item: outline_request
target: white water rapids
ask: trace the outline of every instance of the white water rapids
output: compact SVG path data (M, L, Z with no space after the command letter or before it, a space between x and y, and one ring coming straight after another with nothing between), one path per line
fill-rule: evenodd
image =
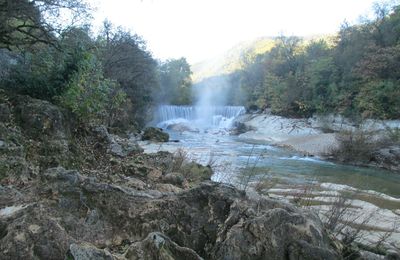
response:
M242 106L184 106L164 105L158 107L155 116L155 120L160 128L166 128L171 125L180 124L192 129L208 129L212 128L221 129L228 129L232 127L233 120L238 116L245 113L245 108Z

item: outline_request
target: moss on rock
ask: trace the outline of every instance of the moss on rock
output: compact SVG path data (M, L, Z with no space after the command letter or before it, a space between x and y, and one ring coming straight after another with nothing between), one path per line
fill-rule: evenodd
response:
M146 140L158 142L168 142L169 140L169 134L162 131L162 129L154 127L149 127L145 129L143 134L142 136L142 140Z

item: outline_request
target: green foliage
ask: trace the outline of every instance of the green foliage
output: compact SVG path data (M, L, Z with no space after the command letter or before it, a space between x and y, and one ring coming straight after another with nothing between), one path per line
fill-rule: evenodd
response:
M386 127L385 131L382 136L370 131L360 129L352 130L346 130L339 132L336 136L338 142L338 146L332 149L331 152L334 157L344 162L352 162L358 164L367 164L371 162L376 162L377 155L381 149L386 148L392 145L400 144L400 129L396 128Z
M164 103L178 105L187 105L192 103L192 86L190 65L189 65L184 57L180 59L172 60L168 60L164 62L159 65L160 87L160 92L156 94L156 98L160 103Z
M62 46L62 50L46 45L38 47L31 51L27 51L20 53L16 57L11 63L7 77L0 79L0 84L4 87L21 94L29 95L36 98L52 101L53 97L61 95L67 89L68 83L73 75L77 72L80 63L86 59L87 55L90 55L89 49L93 48L93 43L90 38L86 29L77 28L73 28L60 36L62 37L59 41L59 46Z
M357 96L356 101L358 102L358 106L364 117L370 117L387 119L394 118L400 118L400 82L396 81L384 80L374 81L368 82L361 88L360 92Z
M146 49L146 44L139 36L120 29L114 30L111 24L105 22L103 31L97 40L97 44L99 51L99 56L103 65L104 76L117 82L126 93L130 104L128 113L130 116L126 123L137 124L142 127L150 117L151 108L154 104L153 98L156 92L159 91L159 80L157 74L157 63Z
M37 45L29 50L22 52L12 52L13 55L4 55L7 68L1 72L0 86L14 92L59 103L74 113L81 123L87 123L94 122L122 128L126 128L139 122L143 124L147 118L146 112L152 104L152 94L159 86L156 70L156 62L146 50L144 42L137 36L121 30L115 30L110 27L103 37L94 40L90 37L89 29L73 27L61 34L57 40L57 48L52 45Z
M122 91L118 89L118 85L110 79L104 79L101 65L93 55L87 55L86 59L80 63L78 70L72 77L67 87L67 91L61 96L59 98L60 103L65 107L72 111L78 118L82 122L89 122L106 123L110 122L109 116L113 116L115 113L114 111L119 109L124 104L126 96ZM108 107L110 103L113 107Z
M10 67L9 78L2 78L2 85L7 88L22 94L30 95L30 96L49 100L54 96L62 92L63 86L60 72L62 65L54 58L54 50L51 48L45 48L37 51L35 54L28 52L21 55L15 64Z
M333 43L330 39L303 40L297 37L276 37L273 47L266 52L253 57L245 55L242 69L225 76L232 86L232 93L228 94L230 104L235 104L239 100L248 107L256 106L263 109L268 108L276 114L292 117L300 117L309 116L314 113L338 113L351 118L370 117L384 119L395 119L400 118L400 23L400 6L389 7L382 5L376 5L375 10L376 14L375 18L358 25L351 26L347 24L343 25Z

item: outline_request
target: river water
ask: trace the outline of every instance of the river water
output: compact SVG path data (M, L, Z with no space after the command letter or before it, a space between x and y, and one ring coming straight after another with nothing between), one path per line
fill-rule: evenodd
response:
M351 197L350 201L353 211L352 219L356 213L356 221L365 226L367 231L362 242L368 241L372 246L386 232L396 225L396 230L391 237L392 242L400 245L400 175L385 170L344 165L323 160L316 157L307 157L290 150L274 146L270 143L244 139L239 136L231 135L230 131L235 117L245 112L244 107L193 107L161 106L158 111L153 124L163 128L170 136L170 142L159 144L148 142L141 143L146 152L168 151L175 152L179 149L186 151L189 158L205 165L210 163L215 173L212 180L233 184L240 188L247 187L247 183L254 184L260 181L266 183L264 193L279 199L290 200L297 196L311 197L313 201L312 207L317 207L320 212L336 198L343 195Z
M163 144L144 145L149 150L165 150L174 151L180 148L188 151L192 158L206 164L211 159L214 165L223 167L218 167L217 174L214 178L224 181L230 181L243 167L251 168L255 176L265 177L265 175L286 184L299 184L313 182L336 184L338 189L344 189L344 185L361 190L379 192L400 199L400 175L379 169L343 165L322 160L316 157L306 157L290 150L273 146L267 142L262 142L245 139L229 134L229 129L234 118L245 112L243 107L212 107L207 109L207 114L203 119L199 114L205 111L194 107L164 106L158 110L157 124L170 134L170 140L180 141ZM172 125L184 125L186 129L168 129ZM194 131L182 131L190 128Z

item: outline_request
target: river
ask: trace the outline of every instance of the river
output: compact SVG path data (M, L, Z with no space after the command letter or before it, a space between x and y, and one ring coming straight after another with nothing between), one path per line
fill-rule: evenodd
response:
M321 205L325 204L341 194L352 194L352 202L362 215L371 219L370 228L376 228L380 230L388 230L393 223L400 223L400 175L381 169L358 167L339 164L323 160L317 157L307 157L293 151L283 148L274 146L267 142L263 142L246 139L230 134L229 129L235 117L245 112L242 107L228 107L208 108L207 110L190 107L164 106L159 109L156 124L170 134L171 142L160 144L141 142L146 152L168 151L174 152L180 149L187 151L189 158L203 164L212 164L215 173L213 177L214 181L230 183L243 188L249 183L254 184L260 181L267 183L265 193L272 197L280 199L292 199L297 195L311 197ZM379 209L381 213L373 217L365 212ZM400 242L400 229L394 238ZM199 115L205 113L204 118Z

